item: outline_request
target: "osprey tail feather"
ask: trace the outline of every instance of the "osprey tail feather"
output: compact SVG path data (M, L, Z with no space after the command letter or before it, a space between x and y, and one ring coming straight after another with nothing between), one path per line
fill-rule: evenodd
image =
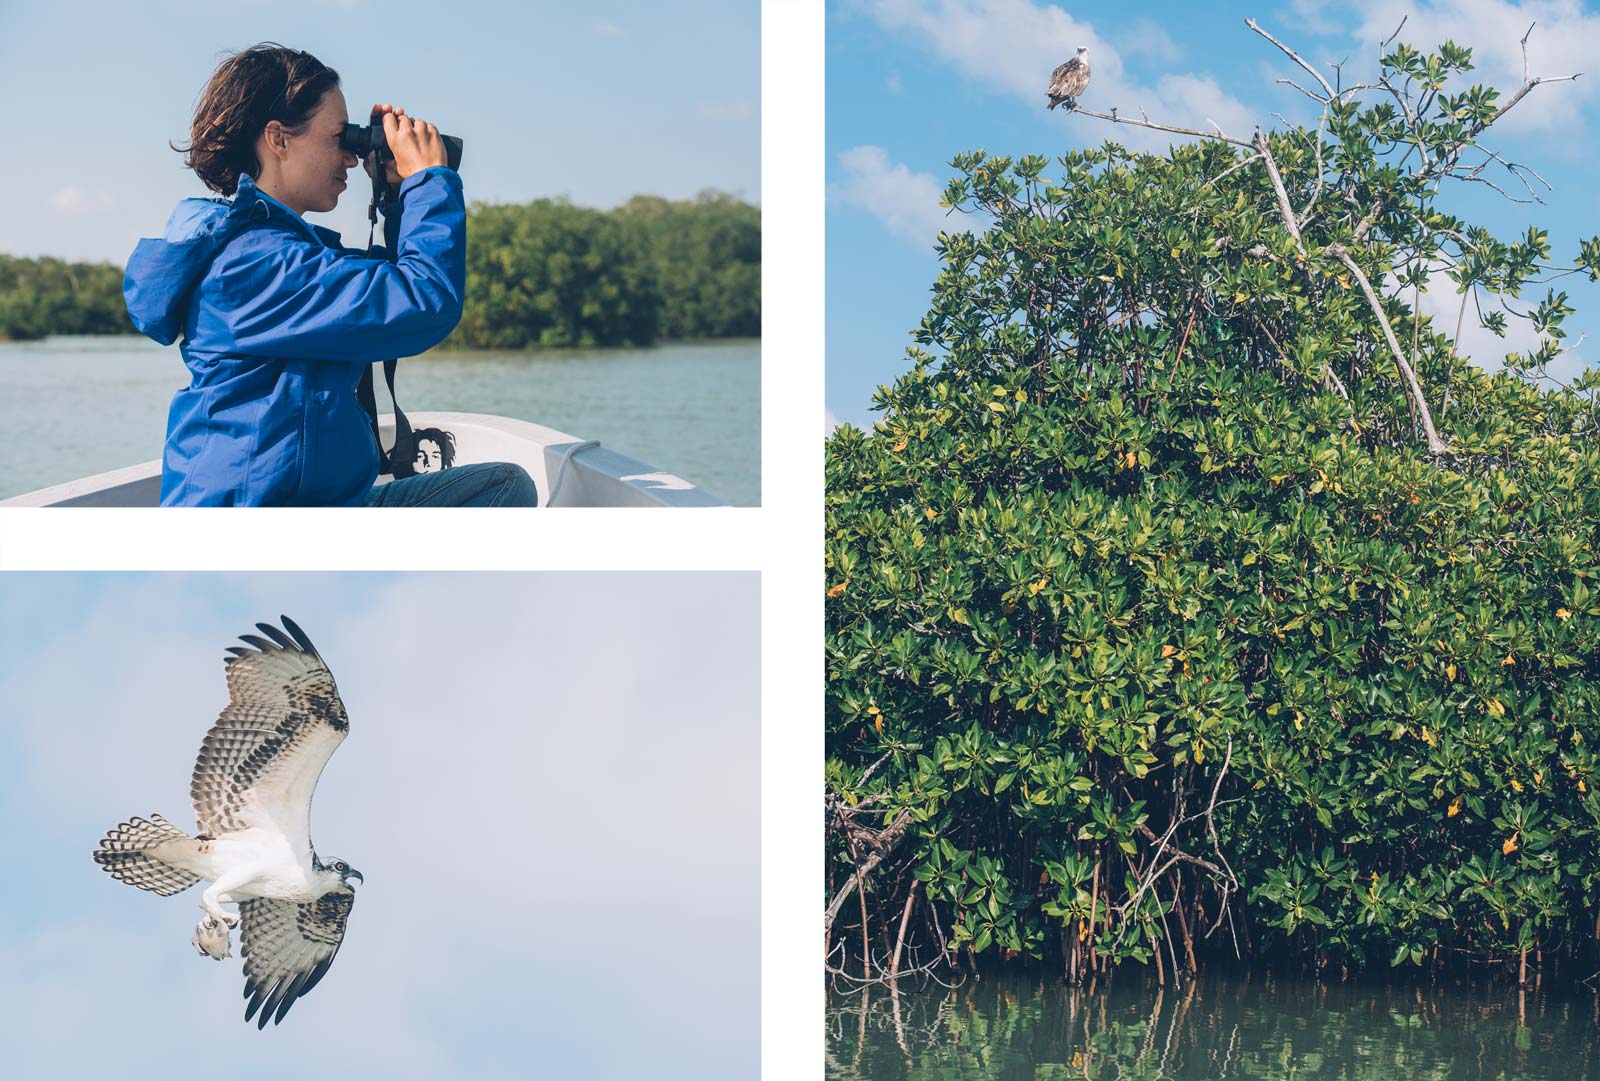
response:
M197 854L200 842L178 829L157 813L147 819L136 817L111 829L92 856L116 880L165 896L176 894L196 884L202 878L169 860L193 858Z

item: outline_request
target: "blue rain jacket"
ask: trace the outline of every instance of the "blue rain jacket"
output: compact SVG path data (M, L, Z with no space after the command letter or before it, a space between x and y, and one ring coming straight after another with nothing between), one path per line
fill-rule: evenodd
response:
M161 490L162 505L360 505L378 475L379 451L355 391L367 363L420 354L444 339L460 320L465 286L466 216L460 175L445 166L415 173L400 184L401 213L385 223L393 258L378 259L341 247L339 233L315 225L257 188L252 176L242 175L232 200L192 198L179 202L161 239L141 239L127 264L123 295L138 330L165 346L177 340L192 382L174 396L169 413Z

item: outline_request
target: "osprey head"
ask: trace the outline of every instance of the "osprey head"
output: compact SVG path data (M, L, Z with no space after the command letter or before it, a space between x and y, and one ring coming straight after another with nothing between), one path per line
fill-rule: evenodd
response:
M320 870L326 873L338 876L339 884L347 889L352 889L350 883L351 879L364 883L364 876L357 870L341 859L333 859L323 863L319 858L318 862Z
M1077 59L1084 59L1089 51L1088 47L1078 47L1076 54Z

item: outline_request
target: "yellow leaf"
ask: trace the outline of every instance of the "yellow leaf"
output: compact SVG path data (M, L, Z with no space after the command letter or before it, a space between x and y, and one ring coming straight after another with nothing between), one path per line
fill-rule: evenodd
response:
M836 598L843 595L846 590L846 583L839 583L828 590L827 594L829 598Z
M1560 608L1555 613L1557 618L1563 621L1569 619L1572 613L1568 609Z
M1502 844L1502 854L1506 855L1510 855L1518 849L1517 839L1517 834L1515 833Z
M1434 746L1438 743L1436 737L1425 724L1421 730L1421 735L1424 742L1431 746Z
M870 705L867 711L868 715L878 715L880 712L879 708L874 705Z
M1178 652L1175 646L1168 644L1162 646L1161 657L1164 659L1172 656Z
M1524 787L1520 782L1513 778L1509 782L1512 789L1519 794L1523 792Z
M1577 782L1577 787L1580 792L1586 792L1587 788L1585 782L1582 778L1579 778Z
M937 518L937 512L931 508L925 508L925 517L931 520Z
M1505 709L1502 703L1496 698L1490 698L1486 705L1487 711L1492 715L1497 717L1504 716Z
M1136 452L1129 450L1124 458L1124 462L1127 468L1134 468L1137 464L1137 456Z
M881 734L883 730L883 718L881 714L874 718L874 726L877 732Z
M1536 786L1542 784L1542 771L1534 771L1533 776L1534 782Z
M1457 795L1448 806L1447 811L1447 817L1454 817L1459 814L1462 806L1463 796Z
M1302 715L1297 711L1294 718L1294 724L1297 731L1303 730Z
M902 437L900 441L893 445L890 449L894 452L900 452L905 450L908 444L908 440L906 437Z
M1027 398L1026 393L1020 388L1015 391L1014 397L1015 401L1019 403L1026 402Z
M1508 653L1508 655L1504 658L1500 664L1501 667L1514 665L1514 656Z
M1241 303L1247 299L1246 294L1241 292L1235 294L1234 299L1233 297L1235 303Z
M1350 281L1347 275L1341 274L1338 278L1340 284L1346 287L1349 287Z
M1048 585L1048 576L1042 578L1038 581L1029 585L1029 589L1030 595L1036 595Z
M1455 679L1456 673L1456 666L1452 663L1448 663L1445 670L1448 679L1452 681Z

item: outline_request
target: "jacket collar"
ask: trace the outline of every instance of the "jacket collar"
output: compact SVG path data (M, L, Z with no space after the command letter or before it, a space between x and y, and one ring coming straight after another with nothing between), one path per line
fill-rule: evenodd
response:
M235 194L230 205L229 216L244 216L248 220L270 220L274 218L292 223L292 227L302 230L317 243L337 249L342 248L342 237L333 230L311 224L296 211L259 189L253 176L247 173L240 173Z

